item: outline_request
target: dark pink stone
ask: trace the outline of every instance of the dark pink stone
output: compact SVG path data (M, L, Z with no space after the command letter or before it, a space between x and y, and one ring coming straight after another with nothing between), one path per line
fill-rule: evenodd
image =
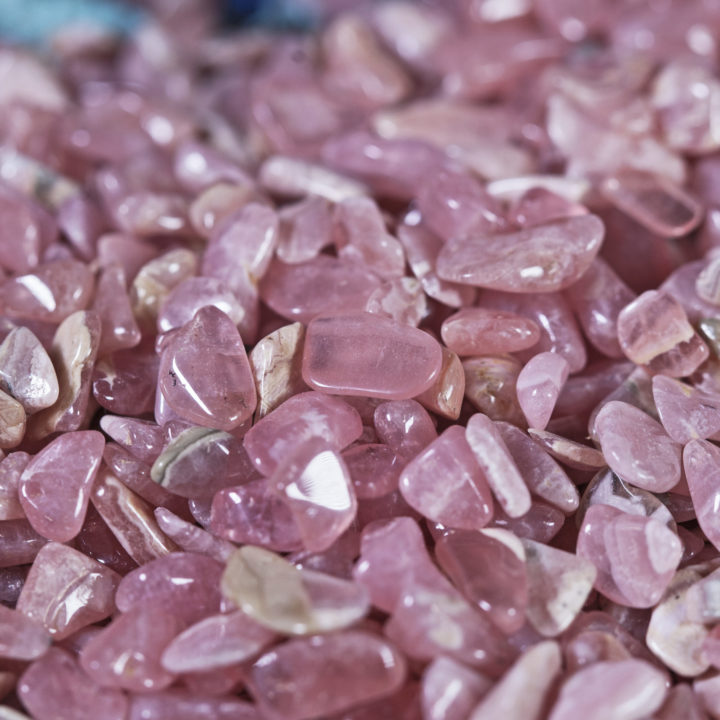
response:
M92 393L99 405L113 413L122 414L138 414L151 412L154 406L159 360L153 348L146 343L139 347L118 351L98 361L94 369L92 379Z
M103 355L119 350L137 346L141 339L141 332L134 318L126 288L125 271L118 265L108 265L101 270L97 283L93 308L100 318L102 328L99 354Z
M0 605L0 657L7 660L31 661L43 655L48 649L51 643L51 637L40 624L18 611Z
M340 451L359 438L362 431L362 421L356 410L343 400L316 392L305 392L291 397L254 425L244 436L243 442L248 455L255 466L264 476L270 476L294 449L310 438L321 438L334 450Z
M303 361L303 377L307 384L316 389L337 394L402 399L414 397L428 388L440 372L442 361L440 344L425 332L369 313L356 314L318 317L309 324L305 341Z
M74 540L75 548L103 565L112 569L120 575L124 575L137 567L137 563L130 557L101 516L91 503L88 509L82 530Z
M0 567L10 567L32 562L40 550L47 542L45 538L37 533L29 522L24 517L19 519L0 521Z
M99 468L105 443L103 435L96 431L76 431L62 435L43 448L28 464L21 475L18 486L20 501L29 521L38 532L49 539L58 542L67 542L77 535L82 527L90 496L91 487Z
M566 519L564 514L556 508L542 502L534 501L528 513L518 518L511 518L503 512L501 507L496 507L493 519L489 526L511 531L520 538L525 538L547 544L560 532Z
M158 387L172 409L185 419L196 424L229 431L251 416L255 409L256 401L255 385L241 337L229 317L215 307L204 307L199 310L191 321L178 330L162 353L158 378Z

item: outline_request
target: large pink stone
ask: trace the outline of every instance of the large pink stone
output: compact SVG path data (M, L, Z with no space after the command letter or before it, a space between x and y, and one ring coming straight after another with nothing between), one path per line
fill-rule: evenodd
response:
M440 344L429 335L419 330L370 313L317 317L308 327L305 342L303 362L303 377L308 385L318 390L338 394L400 399L410 398L421 393L431 385L441 370L442 354Z
M114 597L120 578L115 572L77 551L64 545L49 543L38 554L29 573L17 604L17 609L29 618L41 624L55 639L60 640L87 626L109 617L115 610Z
M105 443L103 435L96 431L76 431L62 435L43 448L27 465L20 478L18 487L20 500L29 521L38 532L49 539L58 542L67 542L77 535L82 526L89 501L91 487L99 468Z
M633 659L616 662L600 662L579 671L566 680L562 687L558 698L549 716L549 720L574 720L579 717L589 720L605 720L611 717L615 720L638 720L651 714L661 706L667 691L665 674L645 661Z
M492 685L491 680L479 673L448 657L440 656L427 666L423 674L421 694L422 716L427 720L466 720L474 707Z
M23 704L37 720L56 720L73 718L73 720L123 720L127 717L128 703L127 698L118 690L101 687L88 678L72 655L60 648L52 648L40 659L32 664L23 674L18 683L18 694Z
M641 410L621 401L611 401L603 406L595 420L595 428L605 459L613 471L625 480L639 487L655 492L663 492L669 490L679 482L681 474L680 446L667 435L660 424Z
M399 488L406 501L427 518L451 527L472 530L478 529L488 523L492 516L493 502L489 487L481 469L467 441L462 426L452 426L417 455L404 469L400 477ZM438 478L444 478L441 484Z
M596 216L590 214L560 220L511 233L490 234L481 231L451 239L440 252L437 262L437 273L443 279L502 291L532 293L562 290L577 281L588 268L600 249L604 233L602 221Z
M705 440L690 440L683 450L683 464L688 486L699 525L707 538L716 548L720 546L720 517L717 512L718 503L720 503L720 449L715 445Z
M693 439L706 439L720 432L720 395L708 392L663 375L656 375L652 381L653 398L662 423L668 434L677 442L684 444Z
M43 627L36 621L28 617L19 611L0 605L0 657L4 659L27 661L33 660L43 655L51 645L51 637Z
M261 656L252 667L249 684L251 691L268 717L287 720L307 720L347 709L361 702L367 702L387 696L400 687L406 677L406 662L392 644L375 635L359 631L347 631L332 635L290 640ZM322 682L323 690L318 692L318 682Z
M362 421L357 411L343 400L314 392L305 392L291 397L254 425L243 438L245 448L252 462L263 475L270 476L293 450L306 440L315 437L324 439L331 448L340 451L360 437L362 430Z
M676 534L660 521L627 513L607 505L593 505L587 510L578 538L577 553L594 564L598 571L595 586L598 591L613 601L629 607L651 607L659 601L671 580L682 556L682 546Z
M235 326L226 314L214 307L204 307L199 310L190 322L177 331L163 351L159 369L158 386L171 408L182 417L199 425L229 431L251 416L256 407L256 390L246 353L240 336Z
M536 355L530 359L519 373L516 383L516 388L519 403L531 428L545 429L553 413L555 405L569 373L569 365L567 360L557 353L543 352Z

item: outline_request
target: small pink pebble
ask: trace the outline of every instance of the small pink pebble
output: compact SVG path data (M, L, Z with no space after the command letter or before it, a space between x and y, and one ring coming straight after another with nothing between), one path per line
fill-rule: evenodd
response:
M542 430L546 427L552 415L555 405L569 374L569 365L566 359L557 353L545 352L533 356L526 364L520 372L516 383L516 389L519 403L528 422L529 427Z

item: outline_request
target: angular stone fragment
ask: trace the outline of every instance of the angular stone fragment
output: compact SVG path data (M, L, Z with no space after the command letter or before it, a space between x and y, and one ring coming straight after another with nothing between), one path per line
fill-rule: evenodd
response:
M569 373L569 365L566 359L556 353L544 352L536 355L528 361L519 374L516 383L516 389L518 396L518 401L528 422L529 427L543 430L547 426L560 393Z
M492 686L491 680L477 672L448 657L440 656L425 669L422 680L421 701L423 717L427 720L465 720L481 698Z
M653 398L661 421L666 431L675 441L684 445L693 439L706 439L720 431L720 394L711 393L663 375L656 375L652 381Z
M540 330L532 320L506 311L489 309L481 307L461 309L443 322L441 329L442 338L446 346L461 356L488 355L508 353L529 348L536 344L540 337Z
M378 404L374 411L372 421L379 440L389 446L397 455L401 462L405 464L414 458L417 454L428 446L437 436L435 425L429 414L414 400L393 400Z
M691 440L685 447L683 451L683 465L688 486L699 525L707 538L716 548L720 546L720 517L718 517L717 508L720 501L720 449L715 445L705 440Z
M49 647L52 641L51 637L40 624L19 611L0 605L0 657L7 660L31 661L43 655Z
M443 358L440 372L434 383L426 390L415 398L427 409L449 420L455 420L459 417L465 390L465 371L458 355L442 346Z

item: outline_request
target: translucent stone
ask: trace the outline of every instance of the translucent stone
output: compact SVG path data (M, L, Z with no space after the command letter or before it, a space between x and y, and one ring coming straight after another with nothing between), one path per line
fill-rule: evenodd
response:
M239 207L252 200L257 199L257 191L252 183L239 182L235 183L225 182L218 182L201 191L190 204L188 212L190 224L199 235L209 238L215 228L226 218Z
M174 174L183 185L191 192L198 192L203 189L223 181L241 184L250 182L250 179L243 169L226 155L208 144L190 140L184 142L177 147L174 154Z
M155 720L203 720L211 718L215 720L261 720L254 705L229 695L213 696L180 690L169 690L148 694L138 694L131 697L128 720L146 720L151 717Z
M323 248L331 244L332 236L332 207L326 199L316 196L311 196L295 204L284 206L279 212L279 235L277 251L277 257L284 263L301 263L315 258Z
M128 709L128 702L126 697L116 689L102 688L88 678L72 655L60 648L51 648L44 656L28 667L18 682L18 694L23 704L37 720L57 720L60 708L63 716L77 720L125 720Z
M603 406L595 420L595 429L607 463L618 476L634 485L655 492L664 492L671 489L679 482L681 474L680 446L669 437L659 423L637 408L619 401L611 401Z
M338 394L400 399L410 398L427 390L439 374L442 362L441 346L431 336L421 331L369 313L318 317L307 327L303 363L303 377L308 385L316 389ZM363 353L356 351L362 346Z
M571 553L528 539L523 539L522 543L525 550L528 585L528 604L526 610L526 617L535 630L545 637L554 637L563 632L573 621L582 608L592 589L597 573L595 567L588 561Z
M687 443L683 451L683 465L692 501L700 527L709 541L716 547L720 547L720 519L717 512L717 505L720 500L718 490L718 471L720 460L720 451L717 446L705 440L694 439Z
M146 607L134 608L120 615L89 640L80 653L80 664L89 677L99 685L120 688L131 691L144 692L163 689L173 682L174 676L163 667L160 661L163 650L179 632L182 626L179 620L159 606L150 604Z
M17 327L10 332L0 346L0 387L21 403L28 415L53 405L58 400L59 388L56 373L49 356L36 336L26 327Z
M162 353L157 386L172 409L185 419L196 424L229 431L251 416L256 407L256 392L247 356L240 336L231 319L213 306L201 308L190 322L177 331Z
M720 432L720 395L709 393L675 379L656 374L652 381L653 398L663 426L672 439L684 445L693 439L706 439Z
M702 704L700 700L689 685L680 683L670 688L667 694L665 701L660 710L656 712L655 717L659 720L704 720L707 716L702 708Z
M465 393L467 398L474 407L495 421L505 421L523 427L527 424L517 400L516 381L522 366L518 360L510 356L484 356L465 359L462 364L465 376Z
M379 443L369 443L353 446L342 452L341 456L349 472L357 499L380 498L397 489L400 470L400 462L395 452L389 446Z
M602 453L595 448L558 435L548 431L530 428L527 433L547 452L554 458L571 468L593 471L604 467L608 464Z
M529 189L514 201L507 217L511 223L519 227L531 227L544 224L553 221L587 214L588 210L585 206L574 203L544 187L535 187Z
M489 234L477 231L469 238L461 236L452 239L442 248L437 261L437 272L442 279L503 291L527 293L558 291L570 286L587 270L600 249L604 233L602 221L596 216L590 214L561 220L510 233Z
M424 516L449 527L474 530L486 525L492 517L493 501L486 479L465 437L464 429L459 426L452 426L432 442L407 465L400 476L399 487L404 499ZM438 476L443 478L443 484L438 484Z
M655 711L662 705L667 691L665 674L645 661L636 659L630 659L617 662L600 662L580 670L564 682L557 700L549 716L549 720L572 720L580 715L588 720L599 720L610 717L619 720L640 720Z
M16 447L20 444L25 434L26 426L26 414L24 408L15 398L0 390L0 448L7 449Z
M134 455L138 460L151 464L161 452L164 442L161 428L154 423L149 421L106 414L100 420L100 427L104 432Z
M378 404L373 414L373 424L379 440L389 446L397 455L402 464L406 464L431 443L437 436L434 422L426 411L414 400L393 400Z
M511 517L518 517L525 514L530 508L531 500L529 491L514 461L493 421L485 415L479 413L472 416L468 421L465 433L467 441L496 499L505 512Z
M331 632L349 627L365 616L369 609L368 592L362 585L311 570L299 569L280 556L258 547L245 546L233 554L228 560L221 582L223 595L231 600L253 620L270 630L287 635L308 635Z
M569 373L569 365L566 359L557 353L545 352L536 355L530 359L519 373L516 383L516 389L519 403L531 428L545 429L553 413L555 405Z
M26 453L19 451L10 454L0 462L0 521L22 519L26 517L18 495L18 485L21 474L32 457Z
M625 170L603 180L601 191L608 200L621 210L653 233L662 237L678 237L688 234L702 221L702 208L698 201L669 179L635 170Z
M314 437L297 446L278 466L268 481L268 486L288 507L294 519L305 549L314 552L320 552L328 548L353 522L357 509L357 503L349 473L341 457L324 439Z
M98 404L111 412L119 414L152 413L156 397L156 390L159 359L151 345L145 341L141 346L126 350L122 350L100 359L96 363L92 378L93 395Z
M46 544L47 540L36 532L27 520L23 518L12 520L7 520L0 523L0 547L2 551L0 555L0 567L11 567L32 562L42 547Z
M398 322L417 327L428 313L427 299L419 281L408 277L401 277L386 282L371 294L364 309L368 312L388 317Z
M466 720L474 707L492 685L489 679L448 657L440 656L428 665L423 674L421 691L422 715L427 720Z
M599 404L603 400L620 387L636 366L625 360L620 361L601 360L591 364L580 373L568 378L560 395L556 407L556 411L559 417L566 417L575 415L588 416Z
M156 507L154 513L155 518L161 530L184 551L206 554L219 562L225 562L235 549L235 545L212 534L194 524L179 517L164 507Z
M460 414L465 391L465 371L459 357L453 352L442 346L443 355L442 366L438 377L435 381L427 390L415 397L424 407L438 415L450 420L457 420Z
M488 528L496 528L510 531L518 537L532 540L542 543L549 543L560 531L565 521L565 515L558 509L539 501L534 501L529 512L519 518L511 518L504 513L501 508L497 507L492 521Z
M254 466L265 476L271 476L289 455L304 442L312 438L322 438L330 448L340 451L359 438L362 432L362 421L356 410L343 400L312 391L294 395L281 404L271 413L255 424L245 435L243 439L245 449Z
M114 597L120 578L118 574L72 548L55 543L49 543L40 550L28 575L17 603L17 610L44 627L56 641L70 636L77 631L113 615L115 608Z
M699 298L704 301L717 306L720 302L720 293L718 273L720 269L720 258L715 258L710 260L700 273L698 274L695 286L696 292Z
M88 509L82 530L74 540L74 545L76 549L107 567L122 575L137 567L137 563L127 554L103 519L91 504Z
M118 265L110 265L104 267L101 271L98 279L93 309L101 320L101 338L99 354L104 355L122 349L134 347L140 343L141 334L133 315L126 289L125 271Z
M0 657L7 660L31 661L43 655L49 649L52 639L42 626L19 611L0 605Z
M618 339L625 355L635 363L648 366L651 371L675 377L683 377L695 371L709 357L709 350L690 324L682 307L674 298L662 292L649 290L623 309L618 316Z
M91 487L99 469L105 444L103 435L96 431L77 431L64 434L52 441L33 457L23 471L18 484L19 497L27 518L36 530L45 537L56 542L67 542L79 533L83 523L90 496Z
M536 720L541 717L546 702L546 698L561 670L562 659L558 643L551 641L544 641L533 646L523 654L491 690L485 696L469 716L469 720L494 720L501 717L510 720Z
M476 308L464 308L452 315L443 322L441 332L444 343L460 356L475 355L489 355L507 353L530 348L538 342L540 335L539 329L533 321L513 313L499 310L495 311L478 307Z
M369 297L381 284L380 278L361 265L325 255L319 255L311 260L296 264L288 264L276 261L271 265L260 286L260 293L263 300L273 311L292 322L298 321L306 324L318 315L328 312L350 312L364 309Z
M345 710L361 702L369 702L389 695L401 686L406 677L406 662L392 644L375 635L359 631L346 631L327 636L293 639L271 650L259 658L252 667L249 682L251 693L257 700L264 713L289 720L305 720ZM324 692L317 692L318 678L322 678Z

